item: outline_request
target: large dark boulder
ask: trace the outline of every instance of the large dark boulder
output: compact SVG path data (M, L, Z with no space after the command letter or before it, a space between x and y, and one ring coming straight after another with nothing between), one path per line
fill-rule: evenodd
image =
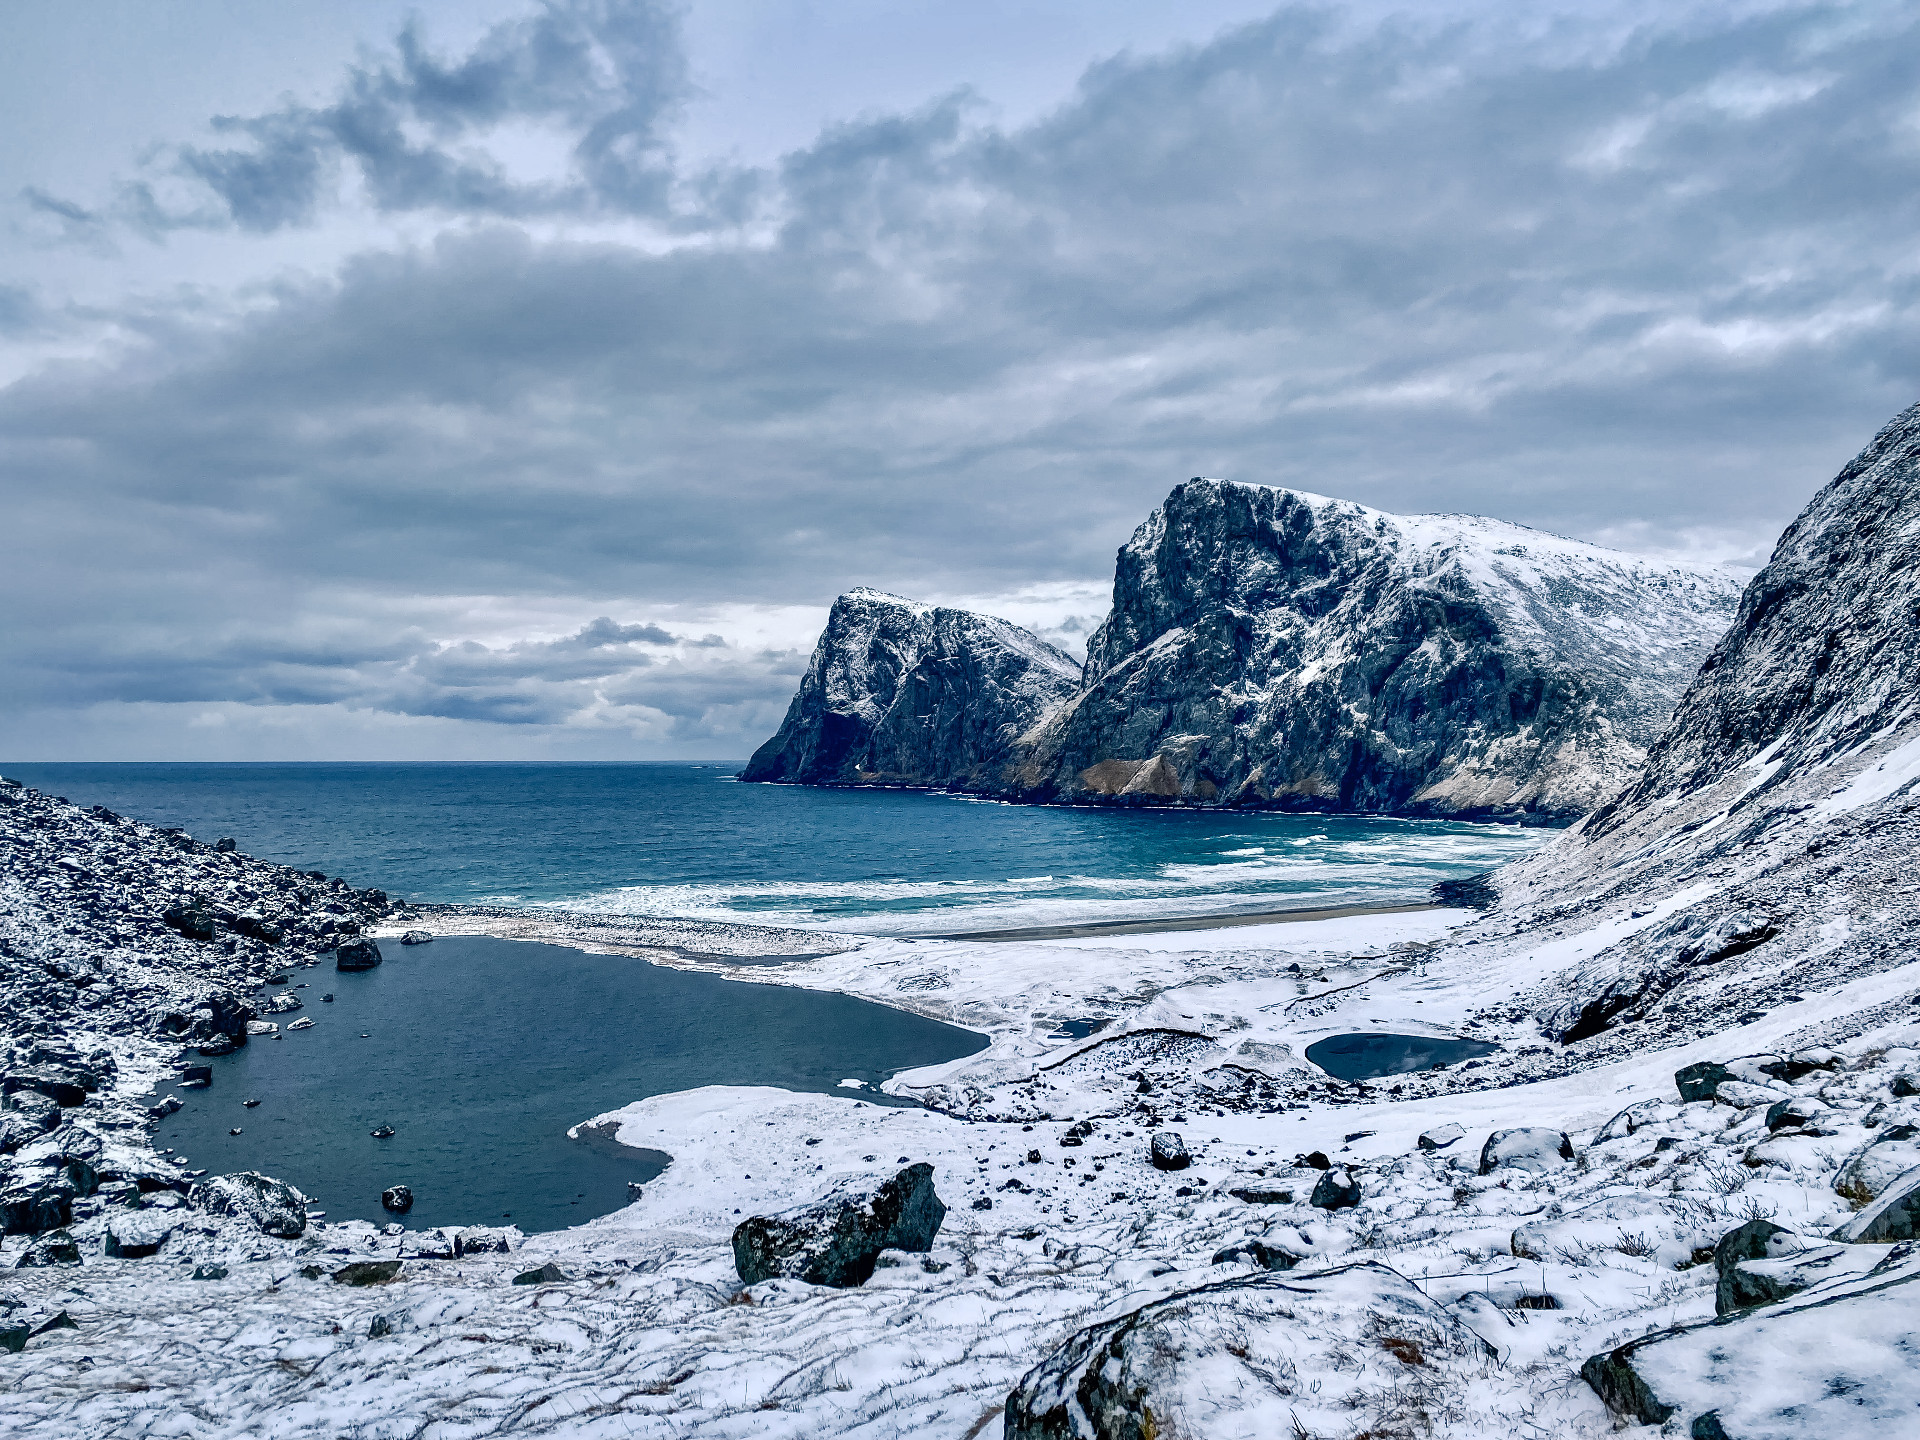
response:
M89 1077L70 1070L48 1066L28 1071L11 1072L0 1078L0 1093L12 1094L21 1091L31 1091L44 1096L62 1108L71 1108L83 1105L90 1087L86 1082Z
M1334 1166L1322 1173L1309 1199L1310 1205L1331 1211L1357 1206L1362 1197L1362 1186L1344 1167Z
M377 944L370 938L358 938L341 943L336 950L336 969L342 971L368 971L382 963L383 957Z
M1738 1309L1777 1302L1793 1292L1766 1276L1742 1269L1742 1261L1773 1258L1785 1252L1777 1237L1786 1236L1791 1245L1793 1232L1766 1219L1754 1219L1727 1233L1715 1245L1713 1255L1717 1275L1716 1313L1724 1315Z
M1164 1171L1177 1171L1187 1168L1191 1162L1191 1156L1180 1133L1169 1131L1159 1131L1152 1136L1149 1147L1149 1159L1154 1168Z
M747 1285L775 1277L795 1278L815 1284L844 1288L861 1285L872 1276L880 1252L890 1249L924 1253L930 1250L947 1210L934 1190L932 1165L912 1164L865 1194L844 1191L819 1202L767 1217L752 1216L734 1229L733 1242L737 1271Z
M305 1196L288 1183L252 1171L210 1177L194 1184L189 1192L189 1204L211 1214L235 1216L249 1220L266 1234L282 1238L295 1238L304 1233L307 1224Z
M405 1185L396 1185L383 1190L381 1197L381 1203L386 1210L396 1213L405 1213L411 1210L414 1203L414 1196L410 1187Z
M341 1266L332 1273L331 1277L334 1282L348 1286L361 1287L385 1283L397 1277L403 1265L399 1259L370 1261L353 1261Z
M82 1193L70 1180L65 1169L38 1169L12 1178L0 1192L0 1231L8 1235L23 1234L35 1235L65 1227L72 1222L72 1203Z

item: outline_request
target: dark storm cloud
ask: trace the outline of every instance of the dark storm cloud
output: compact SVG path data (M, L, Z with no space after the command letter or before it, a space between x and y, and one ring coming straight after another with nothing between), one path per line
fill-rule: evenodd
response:
M43 627L13 639L88 693L215 698L312 701L520 723L643 704L684 728L777 712L795 656L652 659L645 635L469 649L419 638L397 659L406 596L624 595L634 603L823 602L848 585L973 594L1106 572L1113 548L1176 480L1203 473L1300 486L1402 510L1475 510L1567 532L1677 548L1700 536L1760 548L1881 421L1912 399L1920 363L1920 104L1910 72L1920 21L1897 9L1811 7L1729 22L1695 18L1618 37L1514 39L1486 27L1349 26L1293 9L1199 47L1098 65L1057 113L1017 131L989 125L963 95L833 128L770 171L706 175L752 236L679 247L535 240L504 220L401 253L369 254L230 320L145 308L134 321L150 347L110 364L30 375L0 396L0 452L34 556L1 582ZM391 60L357 70L334 106L236 122L250 146L193 156L238 222L266 230L314 215L326 166L349 156L380 204L511 215L572 199L528 189L460 140L512 113L571 125L577 193L648 211L683 70L663 11L553 6L443 63L403 36ZM324 665L182 643L236 603L346 648ZM101 644L121 606L137 611L161 662L131 669ZM322 593L384 597L393 609L328 633ZM613 29L629 68L580 58Z

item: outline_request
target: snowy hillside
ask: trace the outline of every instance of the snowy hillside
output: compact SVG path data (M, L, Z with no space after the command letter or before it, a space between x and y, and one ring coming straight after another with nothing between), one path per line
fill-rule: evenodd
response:
M1112 614L1091 639L1082 692L1028 736L1015 790L1026 798L1133 803L1203 803L1563 820L1593 808L1627 781L1734 608L1740 581L1719 569L1658 562L1476 516L1396 516L1325 496L1218 480L1195 480L1179 486L1119 553Z

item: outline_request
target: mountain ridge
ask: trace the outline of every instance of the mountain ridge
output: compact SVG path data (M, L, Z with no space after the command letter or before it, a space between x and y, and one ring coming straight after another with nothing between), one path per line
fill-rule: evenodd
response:
M1087 659L1070 691L1056 662L1039 698L978 687L964 699L1003 743L994 747L888 746L885 758L854 767L804 758L845 750L835 733L896 705L891 673L872 698L858 693L868 630L839 616L854 591L837 604L781 731L753 758L742 779L946 788L1028 802L1332 810L1565 823L1597 806L1627 780L1737 601L1738 579L1722 569L1648 559L1481 516L1401 516L1306 491L1200 477L1177 486L1118 552L1111 612L1089 639ZM1059 662L1068 657L1007 622L976 615L960 629L988 669L1039 645ZM973 615L894 599L920 615Z

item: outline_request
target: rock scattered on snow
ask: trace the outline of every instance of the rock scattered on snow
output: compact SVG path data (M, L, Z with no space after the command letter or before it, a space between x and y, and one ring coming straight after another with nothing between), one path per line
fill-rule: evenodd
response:
M1477 1173L1487 1176L1500 1168L1510 1168L1538 1173L1556 1169L1572 1161L1575 1153L1571 1140L1565 1133L1548 1127L1521 1127L1492 1132L1482 1146Z
M934 1191L932 1165L912 1164L865 1194L849 1190L775 1216L752 1216L737 1227L732 1235L736 1267L741 1280L748 1285L776 1277L787 1277L839 1288L862 1285L872 1276L878 1256L884 1249L923 1253L930 1250L947 1210Z
M1152 1135L1149 1146L1150 1163L1157 1169L1163 1171L1176 1171L1185 1169L1191 1164L1191 1158L1183 1138L1177 1131L1159 1131Z
M194 1183L187 1197L191 1205L212 1214L237 1216L251 1221L262 1233L283 1238L302 1236L307 1226L307 1197L289 1184L257 1172L249 1171L211 1177Z

